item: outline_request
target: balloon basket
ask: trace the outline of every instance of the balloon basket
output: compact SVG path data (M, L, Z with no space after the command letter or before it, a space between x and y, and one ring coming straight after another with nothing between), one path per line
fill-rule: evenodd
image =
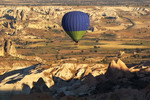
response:
M79 45L77 41L74 45Z

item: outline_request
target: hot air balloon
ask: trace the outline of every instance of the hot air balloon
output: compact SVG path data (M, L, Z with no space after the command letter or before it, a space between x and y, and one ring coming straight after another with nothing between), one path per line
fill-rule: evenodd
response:
M88 14L85 13L80 11L71 11L73 12L69 12L64 15L62 19L62 24L63 28L65 31L72 39L74 41L77 43L78 43L78 42L83 36L85 34L87 29L88 29L90 21L89 22L89 18Z

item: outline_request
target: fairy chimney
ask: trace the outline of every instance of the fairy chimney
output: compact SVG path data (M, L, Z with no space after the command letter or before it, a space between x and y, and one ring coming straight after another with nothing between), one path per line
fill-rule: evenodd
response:
M117 56L119 57L117 58L120 58L126 53L123 51L119 51Z
M12 41L9 39L5 40L7 39L3 39L2 42L0 50L0 56L5 56L9 55L13 56L17 54L16 48L15 47Z
M119 58L117 62L116 63L113 59L112 61L109 65L107 70L105 74L105 75L107 78L116 79L122 77L126 76L125 77L127 76L125 75L129 72L129 68L124 64L126 63L122 62Z

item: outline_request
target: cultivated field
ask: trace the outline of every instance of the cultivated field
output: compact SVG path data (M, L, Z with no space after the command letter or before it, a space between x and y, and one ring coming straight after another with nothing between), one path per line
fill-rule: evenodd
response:
M150 57L149 51L150 53L150 23L149 18L150 20L149 8L139 7L107 7L109 6L104 7L92 6L94 7L88 6L81 6L80 8L75 6L71 7L64 6L58 7L60 6L32 7L34 6L28 7L11 7L1 7L1 38L11 39L14 43L17 50L17 53L26 56L37 56L41 58L47 62L45 63L55 63L56 61L77 62L88 63L92 61L94 63L107 63L112 59L117 58L120 51L126 52L121 57L124 61L130 64L138 63L142 61L148 60ZM73 45L75 44L70 38L63 30L61 26L61 21L62 17L65 13L71 11L75 10L79 10L89 14L90 18L90 22L91 24L89 29L78 45ZM71 61L71 58L75 58L75 61Z
M0 100L36 100L47 100L47 98L50 100L149 100L150 94L149 90L150 76L150 36L150 8L145 6L141 7L129 6L56 6L31 6L0 6ZM87 13L89 16L90 22L90 26L86 33L77 45L64 31L61 25L61 21L64 14L71 11L81 11ZM5 2L10 3L10 0L5 0Z

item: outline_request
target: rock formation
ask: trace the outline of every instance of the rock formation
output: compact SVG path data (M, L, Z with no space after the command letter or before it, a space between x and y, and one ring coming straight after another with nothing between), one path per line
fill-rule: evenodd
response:
M126 53L123 51L119 51L117 57L120 58Z
M5 38L2 42L1 51L1 56L7 56L8 55L13 56L17 54L17 52L13 42L9 39L6 40Z
M105 74L107 78L108 77L112 79L115 79L126 76L128 74L129 70L129 68L124 64L126 63L123 63L119 58L117 62L117 64L113 59L112 62L109 64L108 69Z
M45 92L49 90L45 88L48 88L53 87L52 89L53 91L57 91L57 95L58 95L62 92L64 92L64 94L69 95L69 94L76 95L77 92L79 96L80 95L89 93L88 89L91 88L92 91L97 83L96 80L92 74L92 70L88 72L89 75L84 76L84 73L80 74L78 74L78 73L82 72L79 70L85 69L83 70L87 70L90 65L86 64L79 64L81 65L74 64L70 64L66 63L68 64L59 65L54 67L49 67L51 68L43 70L41 69L43 65L35 65L31 66L28 68L17 70L14 69L14 71L7 73L6 73L0 77L2 77L0 86L4 86L2 87L0 87L0 90L5 89L10 86L12 87L12 91L15 93L14 87L19 90L22 90L21 94L22 93L28 94L29 92L31 93L35 93L45 91ZM99 67L99 69L104 66L100 64L98 65L92 67L94 67L98 69ZM66 72L66 70L70 72L68 73L67 73L62 77L62 71ZM81 75L77 77L80 79L76 79L76 77L72 74L76 74ZM7 81L9 83L13 82L13 84L7 84ZM16 83L15 84L15 79L18 82ZM80 90L85 89L84 92ZM70 79L70 73L71 75L72 77ZM38 73L38 68L39 70L40 73ZM66 80L70 80L70 81L67 82ZM6 84L5 83L8 85L3 85L1 84ZM18 76L22 76L22 78L20 77ZM64 79L66 79L65 80L61 80ZM80 68L81 68L83 69L79 69ZM17 88L16 86L17 83ZM30 91L28 90L31 89ZM59 74L60 72L61 74ZM69 68L71 69L68 69ZM72 71L73 70L75 71Z
M29 56L23 56L25 55L18 54L13 41L10 40L12 39L2 39L2 42L0 43L2 43L0 48L1 52L0 50L0 56L7 57L8 56L17 57L21 59L31 60L35 60L36 61L45 63L46 62L39 57L37 56L31 56L27 57Z
M22 29L27 30L23 27L37 29L41 29L46 30L48 27L60 30L62 30L60 21L63 15L70 10L74 10L72 9L79 10L78 8L70 7L69 8L63 7L52 7L54 6L48 7L29 7L23 6L25 7L8 7L8 9L5 9L1 8L0 15L3 16L3 24L1 25L5 26L5 31L10 31L7 29L12 29L12 26L18 26L14 28ZM115 23L116 23L115 27L116 26L124 27L121 29L126 29L131 23L128 21L124 21L124 18L120 17L118 13L119 9L126 13L127 10L132 16L132 14L134 15L139 14L138 16L144 15L148 15L149 11L147 8L137 8L133 7L129 8L125 7L116 8L110 7L105 8L105 7L98 7L94 8L84 9L81 10L88 14L91 19L91 26L93 28L88 31L91 32L97 32L102 31L102 29L106 30L104 31L113 30L113 28L109 28L104 26L102 26L106 21L106 23L110 21L110 23L108 24ZM111 18L115 18L115 20L111 21ZM13 23L10 24L11 20ZM108 20L103 20L101 19L106 19ZM18 23L16 25L15 21L16 22ZM98 24L98 23L101 24L101 25L99 25ZM95 11L98 10L97 12ZM13 22L14 20L15 22ZM54 17L51 17L52 16Z
M109 65L107 70L105 74L100 74L95 77L92 75L94 71L92 70L88 70L91 68L99 71L98 67L99 68L104 67L100 64L95 65L81 64L74 64L68 63L60 65L55 65L52 67L44 67L45 65L38 64L30 67L18 70L13 70L2 75L1 76L0 90L5 89L11 89L11 95L13 92L13 98L14 100L18 100L18 98L25 97L27 98L34 95L35 95L35 99L40 92L41 96L46 97L46 95L43 96L43 92L47 94L51 97L57 98L59 100L69 99L71 98L76 100L77 99L89 100L93 99L98 100L100 99L105 100L112 100L110 99L119 100L132 100L136 98L136 100L148 100L149 96L149 84L150 80L149 73L146 69L150 66L149 63L144 62L146 63L139 64L139 66L146 64L145 65L144 67L137 67L141 69L135 73L136 72L130 72L130 68L127 67L124 62L123 62L119 59L118 58L117 62L113 60ZM16 91L16 90L22 90L17 92ZM20 95L15 95L15 94L19 94ZM92 67L87 67L90 66ZM75 76L77 75L78 77Z
M38 93L49 92L49 89L42 78L38 78L40 79L38 81L33 83L33 88L32 88L30 93Z
M110 33L115 33L115 38L119 38L119 41L123 42L121 37L127 37L132 34L124 34L125 33L132 32L132 28L130 31L124 29L127 29L134 24L132 21L135 22L136 26L134 29L136 34L132 35L137 37L137 27L141 26L145 24L144 27L147 27L145 23L149 17L145 15L149 14L149 10L144 8L126 7L91 7L80 9L77 7L61 7L53 6L49 7L45 6L27 7L26 6L22 7L16 6L18 7L8 7L8 9L1 7L0 10L1 21L0 24L3 26L0 32L10 38L16 41L20 51L17 52L13 41L9 39L2 42L0 50L1 61L0 64L0 70L4 70L0 75L0 100L3 99L3 93L8 98L12 96L11 100L29 99L44 100L50 99L51 100L55 100L54 97L58 100L126 100L149 100L150 96L150 90L149 86L150 80L150 67L149 69L150 64L148 61L143 63L143 62L136 65L131 66L128 68L124 62L120 60L121 59L127 59L123 57L125 53L124 51L120 51L117 57L120 58L116 61L114 60L109 64L108 69L104 64L100 64L103 58L104 57L99 57L93 58L85 54L89 54L84 50L79 50L71 51L73 55L80 53L86 55L85 58L83 56L78 58L68 58L54 61L58 63L53 64L53 58L50 58L55 54L48 54L49 50L41 48L44 47L49 46L54 43L62 43L64 39L67 41L62 34L61 19L64 14L69 11L76 10L81 10L88 14L91 19L91 28L87 31L95 33L85 37L89 40L95 41L95 37L100 35L104 32L109 33L104 39L100 37L96 37L99 40L106 41L108 36L108 38L115 39ZM41 52L36 55L41 55L41 57L48 59L46 64L44 60L37 56L25 56L21 54L17 54L22 50L23 47L23 51L31 49L31 50ZM63 45L60 46L52 47L55 51L58 47L58 51L59 55L67 54L68 55L65 50L75 48L66 46L64 51L60 49ZM97 45L104 46L108 44L100 44L97 40L94 50L96 50L90 54L95 55L99 54L99 49ZM105 52L104 54L108 53L109 58L103 61L106 62L116 57L114 53L110 52ZM77 62L81 59L86 62L84 64L80 63L70 63L73 62ZM123 48L126 51L127 55L131 53L130 50ZM146 18L146 21L136 21L139 19ZM118 43L120 50L124 45ZM26 41L33 39L34 43L33 42L29 43ZM141 34L144 36L148 38L148 35ZM140 39L144 37L139 34ZM92 45L88 45L86 44L85 48ZM35 47L38 45L41 49L39 51L39 47ZM64 38L60 42L60 38ZM42 43L46 41L46 45ZM100 56L103 55L103 53L100 53ZM124 17L131 17L131 19ZM20 58L18 60L13 58ZM121 34L117 34L120 32L121 30ZM86 63L90 61L90 64ZM137 20L132 20L135 18ZM68 63L63 62L67 61ZM92 48L89 50L93 50ZM6 59L11 58L9 60ZM3 61L5 59L7 60Z

